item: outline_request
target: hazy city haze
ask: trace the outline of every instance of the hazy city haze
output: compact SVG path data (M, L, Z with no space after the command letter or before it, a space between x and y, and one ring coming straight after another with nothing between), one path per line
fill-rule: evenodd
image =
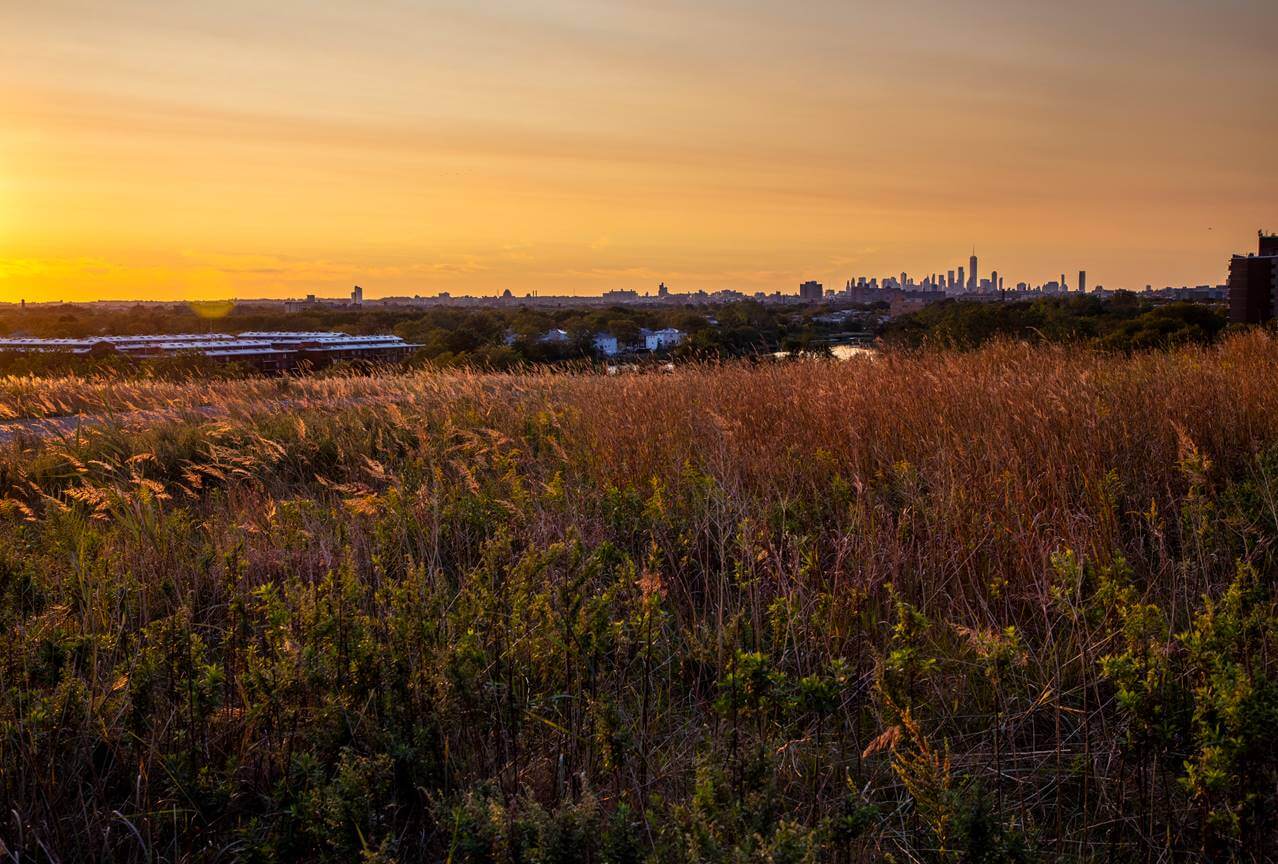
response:
M615 288L790 290L809 277L837 286L854 274L940 273L964 263L974 243L984 268L1033 283L1086 268L1090 283L1113 288L1224 282L1229 253L1250 248L1257 227L1278 227L1273 81L1278 80L1278 5L1270 0L1215 2L810 2L524 2L115 2L48 1L5 8L0 89L0 300L289 296L345 292L357 281L373 296L400 293L596 293Z

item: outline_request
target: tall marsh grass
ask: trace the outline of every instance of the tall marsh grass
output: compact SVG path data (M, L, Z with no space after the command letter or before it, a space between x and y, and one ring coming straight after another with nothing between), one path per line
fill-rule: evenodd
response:
M1248 333L1216 347L1127 356L1001 343L972 353L891 353L855 361L683 367L664 375L438 373L181 384L70 379L0 381L0 420L81 413L97 419L62 435L19 429L0 446L0 854L31 860L127 860L776 861L1267 860L1277 854L1278 703L1273 546L1278 524L1278 342Z

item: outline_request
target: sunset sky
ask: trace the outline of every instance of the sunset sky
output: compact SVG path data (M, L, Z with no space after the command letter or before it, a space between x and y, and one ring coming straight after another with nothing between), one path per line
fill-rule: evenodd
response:
M984 271L1038 283L1086 267L1091 285L1135 287L1223 282L1229 253L1253 249L1257 228L1278 229L1278 114L1272 103L1278 74L1278 2L1271 0L872 2L861 0L463 0L272 1L9 0L0 14L0 300L337 296L359 282L369 295L524 292L589 294L613 288L794 290L807 277L838 287L852 275L925 274L963 265L974 243Z

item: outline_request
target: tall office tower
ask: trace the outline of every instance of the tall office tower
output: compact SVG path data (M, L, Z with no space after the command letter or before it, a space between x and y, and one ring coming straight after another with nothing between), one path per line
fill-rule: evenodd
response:
M1079 293L1086 293L1086 270L1080 270L1078 276Z
M947 271L946 289L952 291L955 289L955 271L951 269Z
M361 286L355 285L351 293L351 300L354 305L362 305L363 301L363 290Z
M1004 284L1003 277L1000 276L998 280L998 289L1001 293L1004 289Z
M1069 290L1063 272L1060 277L1060 289L1062 292L1066 292Z
M908 283L907 274L903 271L900 275L900 286L903 290L908 287Z
M978 284L978 259L974 252L969 258L968 285L969 291L976 291Z
M999 290L1000 286L999 281L999 273L994 269L991 273L991 277L990 281L991 285L991 289L995 291Z
M959 266L958 271L958 285L960 289L966 288L965 271L963 266Z
M802 299L811 301L823 299L824 291L822 284L814 280L810 280L801 284L799 290L799 295Z

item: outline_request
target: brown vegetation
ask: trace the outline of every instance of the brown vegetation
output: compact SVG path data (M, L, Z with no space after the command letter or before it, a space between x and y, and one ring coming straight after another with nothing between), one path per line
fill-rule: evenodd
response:
M0 448L0 784L2 849L61 860L366 859L510 861L751 860L1166 860L1173 855L1262 860L1274 854L1278 717L1272 545L1278 529L1278 342L1248 333L1214 347L1127 356L1001 343L973 353L891 353L864 361L682 367L664 376L444 373L179 384L17 379L0 382L0 418L166 409L51 437L21 431Z

